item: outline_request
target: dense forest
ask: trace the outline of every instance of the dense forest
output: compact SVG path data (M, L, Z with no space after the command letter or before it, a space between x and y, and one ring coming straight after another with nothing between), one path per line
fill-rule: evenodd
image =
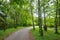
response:
M27 27L32 26L35 31L35 26L39 26L39 32L42 37L44 35L43 31L46 31L49 29L47 28L53 28L55 33L58 34L59 32L58 33L58 28L60 28L60 0L0 0L0 30L4 30L5 32L6 29L13 28L17 28L19 26L20 27L24 26L22 27ZM43 30L43 29L44 29L45 30Z

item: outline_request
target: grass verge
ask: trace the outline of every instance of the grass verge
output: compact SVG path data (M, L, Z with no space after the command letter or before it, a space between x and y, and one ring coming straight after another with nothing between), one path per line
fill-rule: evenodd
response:
M35 32L32 28L31 32L34 37L35 40L60 40L60 34L56 34L55 35L54 30L49 29L46 33L44 30L43 34L44 32L44 36L42 38L39 34L39 30L40 29L36 28Z
M12 33L18 30L23 28L24 27L20 27L16 28L17 29L13 28L7 29L4 33L4 30L0 30L0 40L4 40L4 38L8 36Z

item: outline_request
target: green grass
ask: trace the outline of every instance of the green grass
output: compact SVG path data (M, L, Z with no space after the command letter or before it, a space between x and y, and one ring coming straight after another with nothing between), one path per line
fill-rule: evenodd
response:
M33 30L31 30L32 33L35 40L60 40L60 34L55 34L53 29L52 31L52 29L47 31L46 33L44 30L43 34L44 32L44 36L42 38L39 33L38 29L37 27L35 31Z
M14 29L16 28L11 28L6 30L5 32L2 30L0 30L0 40L4 40L4 38L8 36L12 33L18 30L24 28L22 27L17 27L19 28Z

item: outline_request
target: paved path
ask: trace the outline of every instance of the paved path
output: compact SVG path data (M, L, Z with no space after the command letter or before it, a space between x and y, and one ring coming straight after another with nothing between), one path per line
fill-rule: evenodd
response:
M22 29L12 34L8 37L4 40L33 40L31 35L29 31L31 28L26 28Z

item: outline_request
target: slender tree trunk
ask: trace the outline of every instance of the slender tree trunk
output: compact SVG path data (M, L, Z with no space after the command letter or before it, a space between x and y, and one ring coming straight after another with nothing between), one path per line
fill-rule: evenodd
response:
M18 13L16 13L16 28L18 25Z
M59 27L60 25L60 7L59 9Z
M17 28L18 20L18 13L16 13L15 17L16 15L15 20L15 28Z
M30 0L30 4L31 12L32 20L33 30L35 30L34 21L34 19L32 11L32 0Z
M14 28L15 28L15 17L14 17ZM15 15L14 15L15 16Z
M17 13L13 16L15 16L14 21L14 28L17 28L17 24L16 26L17 22Z
M44 30L47 31L46 20L45 8L46 7L43 7L44 17Z
M58 24L60 27L60 3L58 3ZM60 1L60 0L59 0L59 1Z
M40 1L42 0L38 0L38 19L39 31L40 35L43 36L42 24L42 16L41 12Z
M4 17L4 32L6 29L6 17Z
M56 12L55 23L55 32L57 35L58 32L58 28L57 30L58 26L57 24L57 20L58 8L58 0L56 0Z

